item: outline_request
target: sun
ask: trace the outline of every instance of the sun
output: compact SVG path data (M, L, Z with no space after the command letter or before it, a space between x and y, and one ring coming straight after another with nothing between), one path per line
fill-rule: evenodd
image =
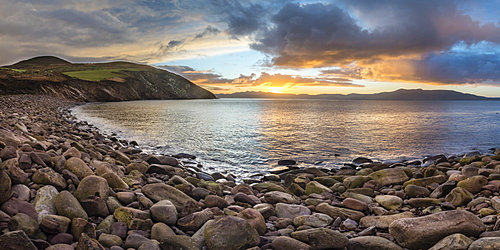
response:
M279 93L277 94L283 93L283 87L267 87L267 92L274 93Z

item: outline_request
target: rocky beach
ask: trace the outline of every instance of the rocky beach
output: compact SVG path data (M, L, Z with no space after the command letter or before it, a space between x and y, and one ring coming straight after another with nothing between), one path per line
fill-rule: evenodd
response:
M112 135L103 134L86 122L78 121L70 114L70 108L81 103L47 96L15 95L0 97L0 249L43 249L54 250L77 249L211 249L273 249L277 250L316 249L500 249L500 149L494 150L489 154L471 152L458 156L437 155L414 161L380 162L361 157L353 160L339 169L302 167L292 160L283 159L268 173L238 182L236 176L205 170L193 154L157 155L144 153L136 142L121 140Z

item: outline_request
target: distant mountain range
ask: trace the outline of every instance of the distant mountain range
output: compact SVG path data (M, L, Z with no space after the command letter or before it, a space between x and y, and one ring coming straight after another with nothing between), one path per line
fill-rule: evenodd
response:
M319 99L342 100L500 100L500 98L491 98L449 90L433 90L411 89L400 89L390 92L384 92L372 94L349 94L345 95L341 94L321 94L317 95L299 94L284 94L264 92L240 92L229 94L218 94L217 98L276 98L299 99Z
M211 99L216 98L214 94L200 87L188 80L171 72L146 65L124 62L96 63L72 63L53 56L41 56L22 61L9 66L0 67L0 95L19 94L34 94L49 95L84 101L116 101L154 99L195 99L200 98Z

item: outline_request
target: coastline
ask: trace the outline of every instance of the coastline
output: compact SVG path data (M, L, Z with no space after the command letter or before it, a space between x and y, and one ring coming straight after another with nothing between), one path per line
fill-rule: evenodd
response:
M0 96L0 178L0 247L13 242L25 242L29 250L32 244L47 249L70 249L65 247L106 247L113 249L148 247L155 249L249 248L256 249L341 248L358 249L385 246L389 249L413 249L434 247L438 244L462 244L488 246L488 236L500 241L500 223L496 216L500 209L500 150L491 155L470 154L465 157L447 157L440 155L417 161L398 163L390 165L359 158L339 169L299 168L292 162L282 162L282 167L271 171L259 180L248 180L244 183L235 183L236 176L226 176L218 172L209 174L189 155L166 156L144 154L136 142L120 140L113 136L103 134L85 122L76 120L69 112L69 108L82 103L45 96L20 95L16 96ZM61 202L63 196L64 205L75 208L72 212L64 211ZM438 217L456 226L433 222ZM214 233L221 230L228 233Z

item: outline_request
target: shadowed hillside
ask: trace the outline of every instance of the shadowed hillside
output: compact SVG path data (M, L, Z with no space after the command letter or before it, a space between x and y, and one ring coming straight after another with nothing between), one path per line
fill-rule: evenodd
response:
M146 65L124 62L80 64L74 64L59 58L50 56L41 56L19 62L9 66L0 67L0 95L15 94L41 94L67 98L84 101L113 101L155 99L211 99L216 97L212 93L198 86L186 79L178 75Z

